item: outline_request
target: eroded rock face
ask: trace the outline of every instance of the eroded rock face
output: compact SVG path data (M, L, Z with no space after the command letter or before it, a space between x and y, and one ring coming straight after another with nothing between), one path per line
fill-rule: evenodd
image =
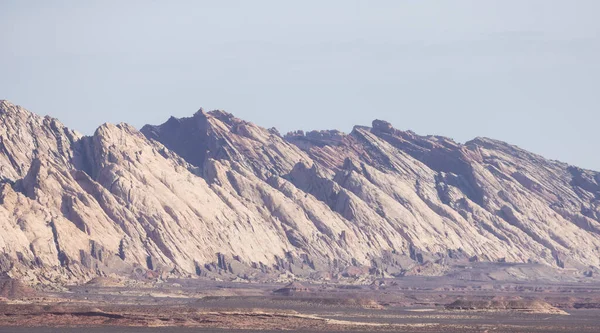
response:
M364 275L443 274L449 263L477 257L477 261L535 262L559 268L575 268L585 272L600 265L600 174L546 159L504 143L480 137L463 145L444 137L424 136L398 130L385 121L375 120L372 128L357 125L350 134L334 131L293 132L282 138L277 131L264 129L222 111L198 112L189 118L171 118L160 126L146 126L140 131L126 124L100 126L92 136L84 137L48 117L42 118L8 102L1 101L0 114L0 272L33 283L82 283L96 276L115 274L135 278L162 278L170 276L229 276L250 279L275 278L280 275L320 279Z

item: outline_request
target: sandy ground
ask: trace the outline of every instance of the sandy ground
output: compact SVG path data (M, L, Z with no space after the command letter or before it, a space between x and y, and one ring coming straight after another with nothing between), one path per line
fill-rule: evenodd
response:
M369 285L339 285L334 283L315 285L305 284L303 290L277 294L273 291L282 288L283 284L256 284L190 280L170 281L135 287L93 285L73 287L63 292L40 292L0 301L0 332L30 332L34 333L67 332L103 333L114 332L234 332L238 331L347 332L598 332L600 325L600 284L564 284L469 282L430 278L381 280Z

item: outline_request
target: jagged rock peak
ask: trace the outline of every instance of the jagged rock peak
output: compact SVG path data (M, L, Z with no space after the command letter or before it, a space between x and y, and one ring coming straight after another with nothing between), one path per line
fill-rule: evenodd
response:
M337 137L341 137L345 135L345 133L341 131L337 130L314 130L306 132L302 130L298 130L294 131L291 131L286 134L285 137L304 137L317 139L321 138L325 138L329 139Z
M37 117L42 118L42 117L35 114L18 105L14 104L7 100L0 100L0 115L4 115L12 117L19 116L25 118L33 117Z
M193 116L200 116L207 117L208 115L206 111L205 111L203 107L200 107L194 114ZM170 117L173 118L178 119L172 116Z
M291 131L285 134L284 136L286 139L289 138L301 138L305 137L305 132L302 130L294 130L296 131Z
M372 125L373 129L379 131L386 133L392 133L394 129L394 127L389 122L382 120L381 120L375 119L377 120L373 120Z
M236 120L246 122L236 117L231 113L227 112L223 110L213 110L208 112L209 117L210 116L218 119L229 124L231 124L231 122Z
M177 121L168 121L162 125L154 126L146 125L140 130L146 137L159 142L182 157L190 164L202 168L204 164L209 159L230 161L255 173L262 179L266 179L273 175L285 174L289 172L298 161L309 161L306 155L295 146L284 140L275 129L268 130L252 123L235 117L230 113L220 110L215 110L208 112L200 110L191 118L181 118Z
M489 138L485 137L477 137L464 143L465 146L472 146L491 147L509 149L520 149L520 148L514 145L512 145L502 141Z
M7 115L11 117L19 117L25 119L36 119L36 121L41 121L61 127L65 126L57 119L48 115L42 116L28 110L7 100L0 100L0 115Z
M314 130L306 132L300 130L288 132L283 138L288 141L303 140L311 142L322 145L325 144L334 144L342 142L347 135L343 132L336 130Z
M355 133L361 131L369 131L373 128L372 127L361 125L355 125L352 130L351 133Z
M216 110L207 111L201 106L193 115L191 118L202 118L206 119L210 118L214 118L226 123L231 124L232 121L243 121L236 117L231 113L227 112L223 110L215 109ZM181 118L174 118L180 121L190 118L188 117L183 117Z
M16 106L9 101L7 100L0 100L0 110L7 110L11 108L16 107Z

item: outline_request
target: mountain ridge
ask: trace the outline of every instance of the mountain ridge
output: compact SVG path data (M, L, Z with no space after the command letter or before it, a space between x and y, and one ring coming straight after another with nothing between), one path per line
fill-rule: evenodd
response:
M104 124L88 137L67 128L54 118L38 116L7 101L0 101L0 180L0 214L2 223L0 271L33 283L81 283L94 277L114 274L134 278L200 277L260 280L294 276L315 280L416 274L439 275L449 271L451 264L472 261L539 263L558 269L573 269L580 276L600 266L600 174L550 160L503 142L486 138L476 138L462 144L441 136L420 136L412 132L396 130L390 123L376 119L371 127L357 126L348 134L336 130L287 133L283 137L277 130L262 128L223 111L198 111L190 117L170 118L162 125L147 125L138 130L127 124Z

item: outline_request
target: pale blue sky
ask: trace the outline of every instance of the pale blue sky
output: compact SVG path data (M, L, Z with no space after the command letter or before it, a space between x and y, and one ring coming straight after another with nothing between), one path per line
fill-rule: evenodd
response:
M398 129L412 129L418 133L446 135L462 142L481 135L506 141L549 157L600 171L598 128L600 123L600 1L567 0L427 1L279 1L16 1L0 0L0 99L8 99L39 114L48 114L88 135L103 122L127 122L135 126L161 123L171 115L189 116L199 108L222 109L266 127L276 126L281 131L337 128L348 133L354 124L369 125L373 118L387 119Z

